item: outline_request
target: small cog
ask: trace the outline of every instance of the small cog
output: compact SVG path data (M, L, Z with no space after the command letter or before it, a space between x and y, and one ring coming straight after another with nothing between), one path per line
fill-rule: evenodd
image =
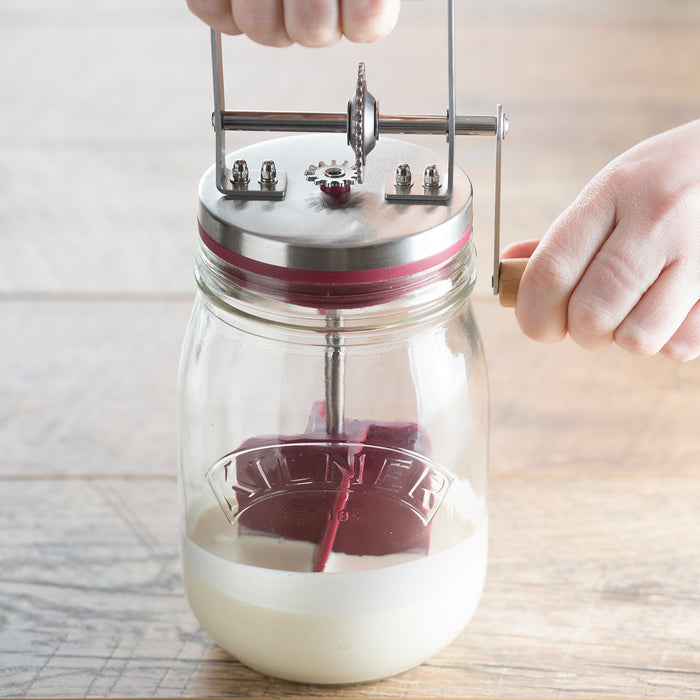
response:
M351 186L359 182L356 166L353 166L346 160L339 164L333 159L329 165L322 160L316 165L311 164L305 172L306 179L321 187L322 190L333 193L333 191L344 192L348 191Z

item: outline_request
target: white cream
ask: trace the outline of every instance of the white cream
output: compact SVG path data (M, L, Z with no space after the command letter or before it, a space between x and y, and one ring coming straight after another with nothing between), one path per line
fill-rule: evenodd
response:
M361 682L382 678L418 665L450 643L469 621L480 599L486 572L487 552L487 519L484 514L476 531L467 521L445 522L444 516L433 523L430 556L399 554L382 557L367 557L332 554L325 573L310 573L309 568L315 548L309 543L286 541L268 537L239 537L220 512L205 512L191 538L182 539L183 578L189 603L200 624L223 648L254 670L293 681L331 684ZM454 544L456 531L464 535ZM273 560L277 568L266 568Z

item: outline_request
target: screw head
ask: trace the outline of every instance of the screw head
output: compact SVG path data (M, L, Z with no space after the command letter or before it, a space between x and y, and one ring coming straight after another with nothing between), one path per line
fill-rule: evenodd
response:
M400 187L407 187L412 185L412 175L409 164L403 163L397 166L395 174L395 186Z
M424 173L423 183L425 188L435 189L440 187L440 175L436 164L431 164L426 166Z

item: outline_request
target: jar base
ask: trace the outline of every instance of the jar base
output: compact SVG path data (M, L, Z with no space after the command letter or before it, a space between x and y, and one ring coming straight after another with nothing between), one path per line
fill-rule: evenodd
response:
M205 631L224 649L253 670L292 682L337 685L376 681L418 666L452 642L467 624L479 602L485 578L487 554L487 528L486 519L469 539L443 552L417 560L373 570L337 574L289 572L252 567L221 559L186 539L183 543L183 579L190 607ZM305 597L294 597L295 587L306 592Z

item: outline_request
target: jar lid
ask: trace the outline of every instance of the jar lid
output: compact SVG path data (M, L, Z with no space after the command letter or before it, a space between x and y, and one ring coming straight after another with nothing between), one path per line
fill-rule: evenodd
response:
M279 200L238 199L221 194L216 187L215 165L207 171L200 182L198 216L202 241L216 256L247 271L296 281L361 282L398 277L428 269L452 257L466 244L471 233L472 215L472 186L465 173L455 166L451 200L444 204L405 203L385 200L388 186L394 192L394 174L398 164L408 163L415 179L422 183L425 166L435 165L444 178L448 169L447 159L428 149L407 142L382 138L366 162L363 184L355 184L340 196L330 194L305 176L311 166L342 159L348 150L344 137L337 134L313 134L263 141L227 155L227 164L230 168L236 160L246 160L252 180L264 161L274 160L276 169L287 173L285 196Z

